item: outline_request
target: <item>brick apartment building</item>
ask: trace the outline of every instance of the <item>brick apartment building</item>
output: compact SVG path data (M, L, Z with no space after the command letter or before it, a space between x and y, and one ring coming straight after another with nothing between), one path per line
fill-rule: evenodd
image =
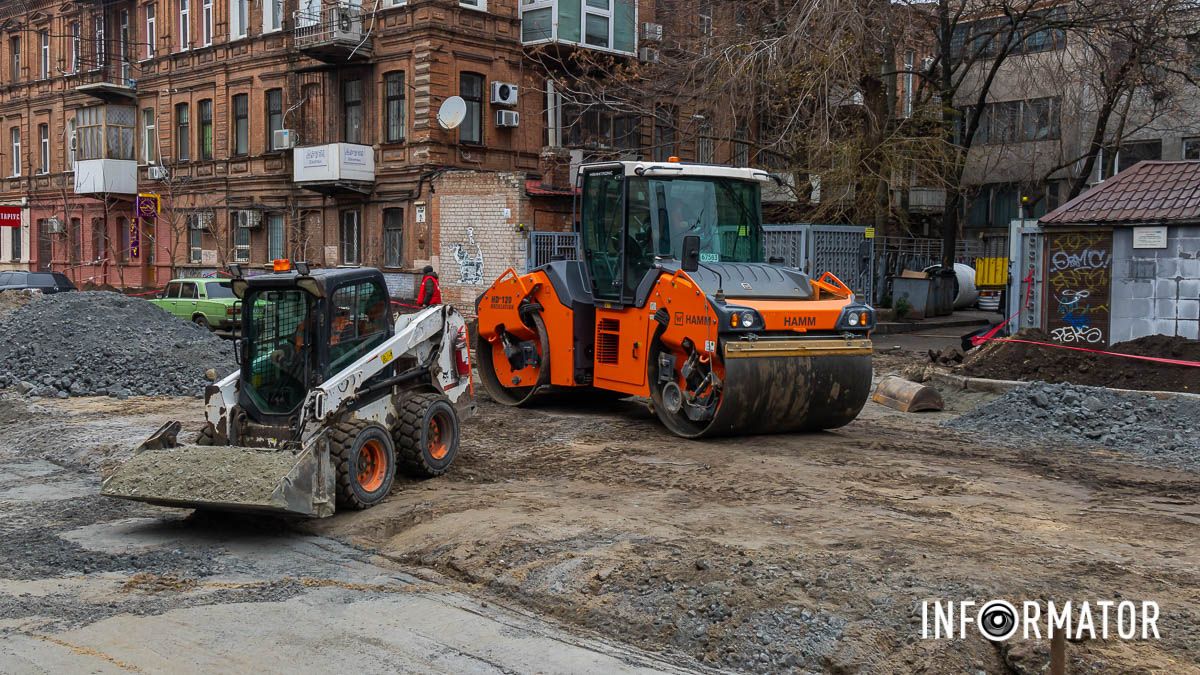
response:
M412 273L431 263L440 271L448 298L465 307L504 267L525 265L528 232L571 229L570 163L605 155L734 161L743 153L732 144L697 138L687 145L673 120L609 115L596 106L565 105L548 82L567 73L549 73L531 51L588 49L618 58L651 60L660 35L652 0L386 0L368 6L322 3L316 0L87 0L0 2L0 208L19 213L21 227L0 229L0 263L7 268L50 269L67 273L78 284L157 288L173 275L212 274L233 261L256 271L280 256L322 265L372 265L385 270L398 296L412 292ZM467 117L459 128L447 131L436 122L440 104L455 94L467 101Z

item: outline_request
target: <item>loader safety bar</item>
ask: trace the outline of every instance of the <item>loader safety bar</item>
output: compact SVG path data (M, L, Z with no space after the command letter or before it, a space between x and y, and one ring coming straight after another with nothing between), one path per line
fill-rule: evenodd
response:
M735 341L725 343L725 358L754 358L787 356L804 357L870 355L873 349L871 340L864 338L815 340L814 339Z

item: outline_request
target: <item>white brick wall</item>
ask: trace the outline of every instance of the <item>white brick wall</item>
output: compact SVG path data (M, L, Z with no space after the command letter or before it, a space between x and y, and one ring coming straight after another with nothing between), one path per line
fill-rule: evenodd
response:
M444 301L454 305L465 314L473 315L475 299L506 269L513 266L519 272L525 272L527 236L516 231L516 225L524 220L528 201L524 191L524 177L520 174L461 171L444 174L437 182L434 213L438 244L432 264L439 275ZM455 257L455 248L459 245L469 264L482 254L482 273L477 281L470 283L471 269L464 270Z

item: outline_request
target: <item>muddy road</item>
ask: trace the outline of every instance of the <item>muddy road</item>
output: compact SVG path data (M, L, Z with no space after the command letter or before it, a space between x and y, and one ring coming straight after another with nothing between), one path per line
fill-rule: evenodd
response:
M99 499L96 476L163 421L177 417L194 430L201 414L193 400L0 400L4 511L0 549L0 670L22 669L43 653L74 659L112 658L125 665L158 670L147 645L166 616L172 637L160 647L214 665L230 653L229 640L278 640L307 648L313 669L329 664L345 644L306 624L303 635L288 636L292 623L351 621L380 610L365 630L406 631L413 596L446 610L445 625L421 633L439 650L439 638L510 621L529 621L533 637L554 642L539 658L567 652L604 662L520 662L498 657L486 664L519 671L611 670L607 666L755 671L920 672L1040 672L1049 646L1035 641L994 645L975 634L958 641L921 640L921 601L1154 599L1161 606L1160 641L1090 640L1068 646L1073 671L1199 672L1200 646L1200 473L1154 467L1099 448L999 443L1005 428L987 434L950 432L936 425L982 399L948 395L953 411L908 417L870 403L860 419L838 432L695 442L669 436L635 400L582 409L570 401L548 401L536 410L514 411L481 401L480 415L464 424L464 447L451 473L433 481L400 483L387 502L371 510L298 524L216 523L172 511ZM457 668L400 650L391 636L380 648L419 671ZM496 639L524 638L525 624L515 624ZM222 620L255 626L249 634L219 625Z

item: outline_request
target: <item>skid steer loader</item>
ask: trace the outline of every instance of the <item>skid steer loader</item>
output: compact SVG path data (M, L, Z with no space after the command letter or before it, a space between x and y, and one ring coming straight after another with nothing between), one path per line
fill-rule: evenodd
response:
M473 412L468 341L464 318L450 306L437 306L393 319L383 275L373 268L310 270L302 263L277 262L276 272L243 279L234 268L233 291L243 300L242 337L234 345L240 369L206 388L205 421L196 445L178 445L179 422L165 424L135 451L135 455L102 483L103 495L176 507L255 511L318 517L331 516L337 508L363 509L379 503L389 492L397 470L419 478L442 475L453 461L458 450L460 413Z
M667 162L606 162L580 166L582 260L555 261L522 275L508 269L479 298L476 356L481 378L493 400L520 407L549 389L593 388L647 399L668 430L687 438L828 429L845 425L857 416L871 391L871 334L876 313L830 272L815 278L781 264L765 262L761 213L761 186L772 178L761 170L679 163L675 158Z

